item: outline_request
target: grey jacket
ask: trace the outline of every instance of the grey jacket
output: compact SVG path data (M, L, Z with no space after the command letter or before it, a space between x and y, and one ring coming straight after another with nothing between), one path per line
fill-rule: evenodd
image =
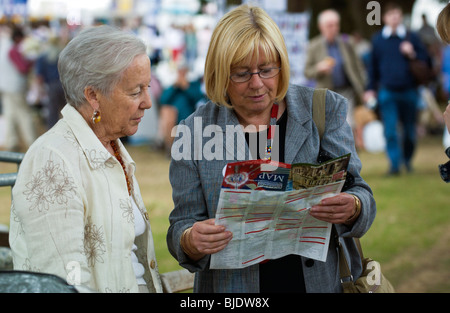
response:
M244 151L249 158L248 148L242 131L238 132L232 142L226 134L227 125L240 125L233 110L209 102L180 124L180 130L190 128L191 134L185 132L175 139L171 156L177 155L174 150L181 149L179 140L191 141L191 158L172 159L170 170L170 179L173 189L174 210L170 214L170 225L167 237L167 244L172 255L178 260L180 265L196 273L194 292L259 292L259 264L242 269L230 270L209 270L210 255L196 262L192 262L182 250L179 243L182 232L197 221L215 217L222 180L222 170L226 164L233 161L226 158L233 154L235 161ZM355 245L351 237L361 237L367 232L375 217L376 205L370 188L360 175L361 164L354 147L352 131L346 121L347 107L347 99L329 90L326 97L326 124L325 133L321 144L323 149L334 157L352 153L348 171L356 178L354 184L347 192L357 195L361 199L362 211L358 219L351 228L344 225L335 225L346 251L353 277L358 278L361 273L361 262ZM320 146L319 134L312 118L312 88L290 85L286 98L288 117L285 141L285 163L316 163ZM326 263L302 258L304 278L307 292L341 292L336 247L335 242L331 239ZM210 139L204 136L202 144L198 140L207 125L212 125L216 132L215 136L223 134L223 157L212 160L200 159L199 154Z

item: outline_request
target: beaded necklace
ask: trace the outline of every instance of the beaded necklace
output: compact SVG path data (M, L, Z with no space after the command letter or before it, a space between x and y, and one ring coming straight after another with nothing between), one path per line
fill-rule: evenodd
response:
M126 171L124 163L122 158L120 155L119 150L117 146L114 141L111 141L110 143L115 155L116 159L118 160L122 167L125 175L128 191L128 192L131 197L131 181L130 181Z

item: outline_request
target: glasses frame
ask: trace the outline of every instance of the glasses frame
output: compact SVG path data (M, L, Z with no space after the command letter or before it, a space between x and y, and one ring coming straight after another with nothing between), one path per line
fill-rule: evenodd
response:
M281 71L281 67L270 67L272 68L263 69L257 72L244 72L236 73L229 76L230 80L236 83L244 83L249 81L252 79L253 75L258 74L258 76L262 79L269 79L274 77L278 75ZM260 73L264 71L270 70L274 70L272 69L278 69L279 71L274 75L270 77L261 77ZM241 74L250 74L249 78L247 80L243 81L235 81L233 78L234 75Z

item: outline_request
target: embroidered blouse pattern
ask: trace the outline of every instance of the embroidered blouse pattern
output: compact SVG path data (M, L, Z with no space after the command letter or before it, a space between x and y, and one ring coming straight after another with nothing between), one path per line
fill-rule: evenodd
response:
M61 168L59 164L54 164L54 161L48 160L45 166L35 174L32 177L30 182L26 184L27 189L23 192L29 202L30 200L30 210L36 209L40 212L48 211L51 203L52 204L56 203L62 205L68 203L69 199L73 199L76 192L76 187L74 184L73 178L69 176L67 172Z
M91 219L89 216L84 229L84 251L88 261L88 265L93 268L96 262L104 263L103 255L106 253L105 241L103 232L102 227L98 227L92 223Z
M120 207L123 211L122 216L123 217L127 220L128 223L134 223L134 216L133 209L131 204L131 200L129 198L127 199L120 199Z
M19 175L13 190L13 200L11 205L10 234L9 238L14 258L14 269L36 271L55 274L66 280L68 273L67 264L77 261L80 271L80 284L101 292L138 292L139 290L129 255L134 239L134 216L130 198L123 182L121 166L102 145L79 113L69 104L61 111L63 119L53 128L41 137L31 146L20 167ZM149 289L162 293L162 288L158 272L151 228L148 223L145 234L136 239L140 260L145 268L144 278ZM133 181L133 196L141 212L147 214L137 182ZM135 163L124 147L122 151L124 161L130 169L130 177L134 180ZM150 262L154 262L155 266L150 267Z

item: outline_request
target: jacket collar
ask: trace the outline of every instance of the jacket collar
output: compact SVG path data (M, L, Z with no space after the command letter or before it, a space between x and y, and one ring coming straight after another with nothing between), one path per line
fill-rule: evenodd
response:
M291 85L289 88L285 99L287 104L288 116L286 131L285 146L285 162L289 164L293 163L302 146L306 140L311 134L305 126L309 122L312 120L311 104L310 106L311 100L304 91L304 89Z
M111 167L115 164L116 160L102 144L98 138L79 112L70 104L66 104L66 106L62 109L61 113L65 122L67 123L75 139L86 158L89 164L92 169ZM127 171L132 171L131 175L134 175L135 164L131 157L128 153L119 139L116 142L121 152L122 158L127 167Z
M288 112L288 117L285 142L285 162L289 164L293 162L305 140L312 134L303 126L309 121L311 121L311 100L302 89L292 85L289 88L285 99ZM225 141L225 148L227 153L236 157L249 155L249 149L247 144L245 144L245 135L240 127L236 129L237 139ZM240 124L234 111L221 105L217 119L219 126L218 131L226 132L227 125L234 127Z

